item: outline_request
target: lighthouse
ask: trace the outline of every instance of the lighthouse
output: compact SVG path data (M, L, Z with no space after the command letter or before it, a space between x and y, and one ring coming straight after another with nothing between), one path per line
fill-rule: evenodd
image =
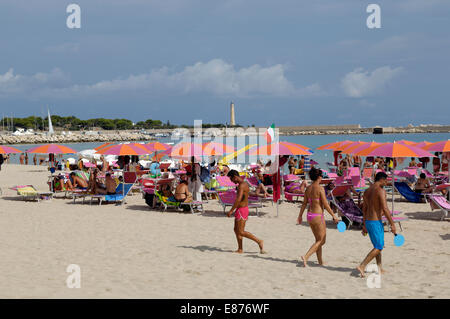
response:
M230 124L231 126L235 126L236 125L235 118L235 112L233 100L230 105Z

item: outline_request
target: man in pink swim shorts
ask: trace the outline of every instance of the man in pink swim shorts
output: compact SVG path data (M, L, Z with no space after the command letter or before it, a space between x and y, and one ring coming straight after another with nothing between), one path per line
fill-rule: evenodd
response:
M233 206L226 216L230 217L235 210L235 217L234 230L237 240L238 244L238 248L237 253L243 253L243 237L249 238L254 241L258 244L260 249L260 253L266 253L263 248L263 240L259 239L249 232L245 231L245 225L248 218L249 211L248 206L249 185L241 178L236 170L231 170L227 175L233 183L238 184L237 196L235 202Z

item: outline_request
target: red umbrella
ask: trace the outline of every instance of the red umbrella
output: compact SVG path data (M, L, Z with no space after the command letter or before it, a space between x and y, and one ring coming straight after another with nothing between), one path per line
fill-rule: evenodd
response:
M298 144L286 142L277 142L279 143L274 143L267 145L262 146L252 150L248 153L252 156L259 155L311 155L312 153L307 150L305 146Z

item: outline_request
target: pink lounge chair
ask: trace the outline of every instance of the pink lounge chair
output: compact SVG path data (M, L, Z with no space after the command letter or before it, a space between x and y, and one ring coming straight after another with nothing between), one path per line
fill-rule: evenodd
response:
M328 172L328 177L334 179L338 178L338 175L336 173L330 172L329 174Z
M238 185L234 183L233 183L228 176L216 176L216 179L220 186L223 187L230 187L234 188Z
M289 181L297 181L301 178L298 175L290 174L286 175L283 175L283 179L285 182L287 181L291 182Z
M219 202L222 205L224 214L227 207L232 207L234 204L236 200L236 192L233 190L228 190L230 191L216 193L218 194ZM259 216L258 208L262 208L262 204L258 201L250 201L256 199L252 197L249 197L249 202L248 207L251 208L255 208L257 214L258 218Z
M358 167L350 167L349 170L349 174L348 174L350 177L355 176L360 176L360 171Z
M428 201L432 210L439 209L443 212L441 219L442 220L447 217L449 212L450 212L450 203L444 196L437 194L431 194L427 196Z

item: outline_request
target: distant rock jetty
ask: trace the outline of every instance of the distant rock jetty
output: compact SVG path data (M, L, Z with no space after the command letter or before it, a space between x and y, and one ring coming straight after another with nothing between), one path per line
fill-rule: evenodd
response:
M146 141L155 140L162 137L180 137L184 134L195 136L215 136L219 137L232 136L253 136L262 134L268 129L264 127L257 128L253 127L241 127L236 129L228 128L217 128L212 130L204 129L199 134L193 129L176 129L172 130L164 129L157 129L142 131L81 131L69 132L57 131L52 136L45 133L16 132L15 134L8 132L0 132L0 144L29 144L52 143L71 143L94 142L116 142ZM450 133L450 126L436 125L427 125L400 127L379 127L363 128L359 125L330 125L326 126L313 126L277 127L279 134L284 136L301 135L334 135L357 134L384 134L395 133L399 134L418 133Z

